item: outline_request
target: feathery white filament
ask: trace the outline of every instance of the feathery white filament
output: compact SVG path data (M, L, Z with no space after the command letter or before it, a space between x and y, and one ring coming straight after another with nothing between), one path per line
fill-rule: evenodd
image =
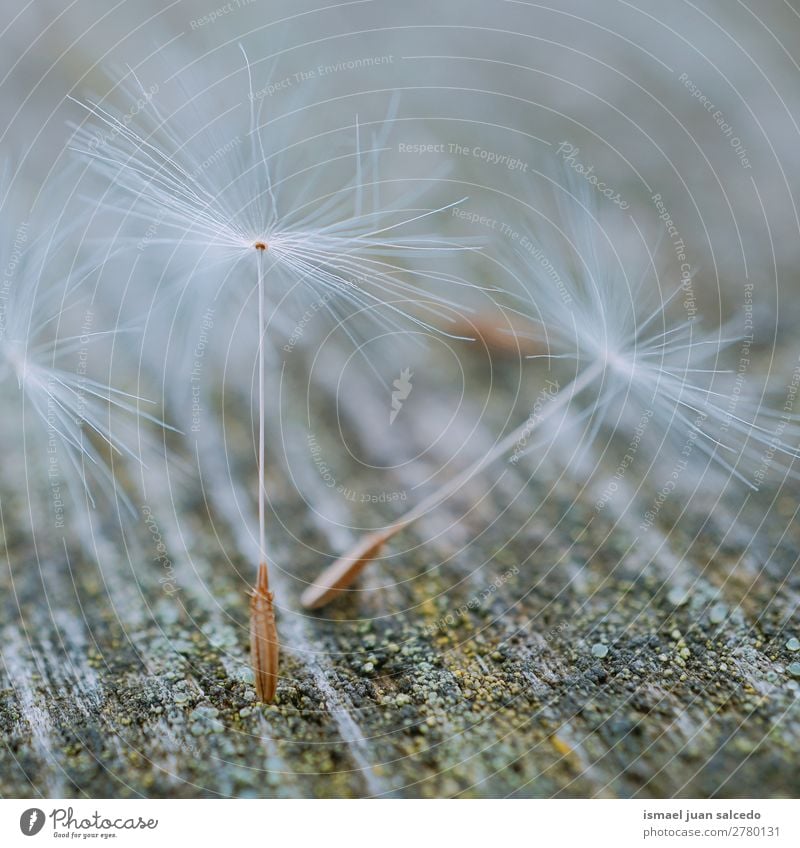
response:
M0 298L0 382L13 380L21 400L21 421L24 428L26 404L36 413L38 438L47 439L52 473L60 456L68 473L63 482L78 485L94 507L94 483L109 502L118 496L132 511L132 506L93 441L94 436L112 452L138 463L141 457L118 435L121 428L130 428L130 419L146 419L159 423L155 417L140 410L143 399L91 378L81 366L72 371L60 366L65 356L78 352L85 364L90 347L101 339L114 337L119 330L97 330L84 326L78 335L66 336L59 331L68 323L70 311L82 303L87 314L94 315L94 305L82 297L80 288L101 265L90 259L64 274L58 272L59 252L74 229L69 226L54 227L45 221L48 201L44 199L28 224L15 227L14 223L22 219L15 194L9 191L6 178L0 211L3 235L0 247L0 262L6 270ZM126 414L113 430L109 413L114 409ZM57 455L51 442L56 438L65 449ZM12 242L8 234L18 232ZM8 414L3 421L14 420Z
M686 292L687 280L675 286L668 298L660 298L657 287L647 287L648 278L656 277L654 259L635 220L631 219L645 250L644 271L631 280L624 270L631 258L619 258L590 195L569 181L558 189L564 227L558 229L570 247L568 251L560 251L556 242L548 243L546 254L560 281L559 288L527 252L515 252L522 265L514 275L524 293L515 297L516 304L523 299L526 307L511 306L539 326L540 336L548 341L549 353L537 358L568 360L599 366L604 374L585 413L595 418L590 440L603 425L615 431L628 409L638 415L644 409L653 410L651 430L660 430L662 438L680 445L691 444L711 462L753 490L758 486L747 470L769 446L782 457L785 472L794 474L791 464L800 454L796 445L800 435L797 413L780 416L762 402L763 385L752 400L743 389L734 396L728 370L719 366L737 339L723 328L705 332L694 316L675 321L671 316L673 301ZM784 428L775 430L781 416L786 419ZM659 301L647 311L641 312L651 302Z

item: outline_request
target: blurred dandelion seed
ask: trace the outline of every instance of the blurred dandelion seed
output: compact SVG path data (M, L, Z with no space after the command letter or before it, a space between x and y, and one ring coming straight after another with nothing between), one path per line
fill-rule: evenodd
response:
M111 338L124 330L93 330L93 310L78 290L102 265L92 260L73 267L65 276L55 271L59 260L54 259L74 232L74 227L62 226L60 221L48 222L43 216L60 207L44 193L36 210L23 210L11 186L10 169L6 166L0 189L0 265L4 270L0 291L0 383L13 380L23 400L22 422L24 427L24 403L29 404L41 424L37 431L48 440L49 476L60 475L62 467L52 441L61 443L67 471L66 483L81 490L94 508L96 487L109 503L118 497L132 513L136 511L101 454L99 446L105 445L112 453L139 463L142 459L112 428L110 416L111 409L164 426L156 417L139 409L147 400L91 378L87 372L88 349L99 340ZM77 336L63 334L70 312L81 303L85 306L84 321ZM61 361L74 352L79 355L79 367L68 371Z
M527 357L531 359L572 360L575 370L571 381L550 398L540 410L499 441L494 448L386 528L368 534L318 576L300 598L306 608L320 608L344 591L393 536L450 498L471 479L514 447L513 460L533 447L527 439L547 428L541 426L580 397L592 395L580 416L590 422L584 442L590 446L602 427L615 431L622 426L628 413L640 417L642 409L652 410L652 426L661 430L662 444L671 440L679 453L689 445L738 482L753 490L758 487L745 471L768 452L782 456L786 473L796 476L791 463L800 456L798 418L794 412L779 413L739 392L735 409L728 402L733 395L719 390L727 372L718 363L737 338L726 338L721 331L703 333L694 317L675 321L671 316L671 304L685 288L683 284L643 314L641 306L656 299L645 284L655 269L653 256L648 249L644 271L638 279L629 280L597 216L597 208L585 189L568 177L564 185L556 186L558 211L569 248L558 254L554 246L549 253L569 296L569 304L528 251L517 250L509 266L521 268L515 275L524 292L513 295L509 311L533 323L548 352ZM558 437L558 427L543 434L537 448Z

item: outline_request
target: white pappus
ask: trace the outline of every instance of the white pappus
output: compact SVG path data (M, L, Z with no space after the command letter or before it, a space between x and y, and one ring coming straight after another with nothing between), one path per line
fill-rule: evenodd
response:
M47 186L39 192L32 208L22 205L7 167L0 191L0 268L0 386L8 404L3 416L6 439L22 438L25 461L34 458L33 468L50 479L51 485L63 483L95 505L95 492L109 503L117 499L132 509L129 500L103 456L105 448L128 460L141 461L130 444L141 444L146 438L136 430L139 417L162 423L139 407L145 400L91 377L90 352L100 339L109 339L123 330L102 330L91 297L90 281L101 268L95 260L73 263L65 249L76 228L48 217L62 205ZM26 442L32 438L42 443L38 448ZM34 414L33 427L27 425L31 410Z

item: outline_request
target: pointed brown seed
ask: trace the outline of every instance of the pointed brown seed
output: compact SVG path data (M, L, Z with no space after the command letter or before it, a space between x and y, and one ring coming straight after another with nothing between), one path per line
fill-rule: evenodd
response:
M366 565L378 556L386 543L409 522L403 522L391 526L383 530L368 534L324 571L319 576L301 595L301 605L308 609L316 609L325 605L342 592L353 582Z
M263 562L259 564L255 590L252 592L250 608L250 629L251 661L254 673L256 690L259 700L267 704L273 700L277 686L277 677L279 657L279 649L273 604L273 593L269 591L267 564Z
M519 426L505 435L492 449L420 502L412 509L386 529L366 535L344 555L323 571L301 596L301 603L304 607L314 609L324 606L349 586L366 565L378 556L384 544L397 533L446 501L468 483L488 465L531 434L530 418L526 418ZM569 391L561 389L538 418L537 427L600 377L606 364L598 361L584 369L569 385Z

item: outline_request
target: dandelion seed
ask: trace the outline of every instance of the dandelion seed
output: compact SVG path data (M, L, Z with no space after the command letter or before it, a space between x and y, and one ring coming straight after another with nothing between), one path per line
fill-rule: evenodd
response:
M556 287L527 250L517 251L512 264L521 269L514 273L524 290L512 298L511 311L535 323L548 352L531 358L546 358L553 368L564 360L574 362L573 378L534 415L504 437L486 454L388 527L364 538L317 577L300 598L306 608L320 608L346 589L391 537L446 501L487 466L514 449L514 459L531 448L528 438L545 430L537 447L558 436L558 428L543 428L559 411L583 401L583 415L592 422L585 440L589 445L603 427L615 431L631 416L651 409L653 428L661 431L662 445L671 440L679 452L689 444L719 468L750 489L757 489L757 475L745 473L767 452L771 459L780 458L784 471L793 475L792 462L798 458L798 417L793 411L778 413L740 394L735 405L729 402L732 395L721 390L727 373L719 364L736 338L700 330L696 319L673 320L670 305L685 288L679 285L667 298L658 298L646 285L655 267L649 250L643 273L632 281L622 271L619 260L604 233L590 196L570 182L557 189L568 251L547 253L563 285ZM657 303L648 309L643 306L656 299Z
M119 330L103 331L85 325L77 335L65 335L62 330L81 301L81 287L100 267L92 260L76 267L65 277L57 273L59 253L73 233L73 228L44 220L45 210L60 208L48 195L41 195L38 207L25 214L16 192L10 189L10 170L7 166L0 188L0 266L4 269L0 286L0 383L15 384L24 402L36 413L42 438L48 440L49 476L54 477L59 454L66 460L65 483L78 486L94 508L94 489L98 489L108 502L118 497L133 511L127 495L119 487L93 438L118 455L139 462L139 456L112 430L109 413L113 409L161 424L156 418L138 408L146 400L90 378L84 366L88 348L99 340L113 337ZM80 367L68 371L61 361L74 352L81 356ZM64 450L56 452L52 442L56 439Z
M227 102L218 112L197 106L217 85L200 86L199 99L186 94L179 109L164 118L154 97L135 121L110 111L98 102L87 106L96 123L75 129L75 148L90 161L92 170L110 183L103 207L143 221L159 221L159 231L149 239L149 246L191 252L195 270L189 283L202 285L219 267L247 268L253 254L258 304L258 571L251 609L251 652L259 698L271 700L277 679L278 647L267 567L265 501L265 396L267 279L281 291L300 284L326 309L334 313L336 300L351 306L379 306L385 322L402 316L428 328L424 319L408 316L395 302L424 301L432 317L439 317L436 299L415 284L423 278L446 285L464 285L447 273L420 272L405 267L408 260L464 249L430 237L404 237L399 234L454 204L439 208L384 211L378 206L365 212L364 185L378 185L377 176L369 173L386 142L383 132L373 136L372 150L363 150L360 141L361 124L355 121L355 152L330 161L337 167L356 158L352 176L339 188L315 197L312 188L320 169L307 165L296 173L280 177L281 155L289 148L277 143L278 124L262 122L261 112L264 102L255 96L251 66L242 48L248 108L243 143L219 145L219 130L233 125L245 102Z

